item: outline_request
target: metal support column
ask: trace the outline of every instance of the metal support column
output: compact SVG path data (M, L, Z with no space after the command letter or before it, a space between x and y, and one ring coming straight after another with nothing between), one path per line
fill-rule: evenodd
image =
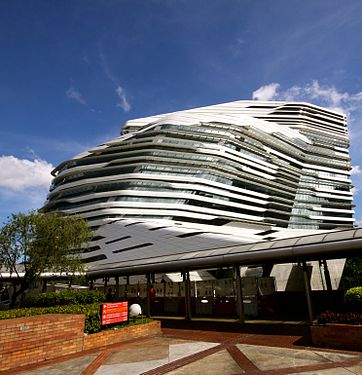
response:
M104 286L103 291L104 289L104 294L108 293L107 292L108 279L106 276L104 279Z
M47 290L47 281L48 280L44 279L42 281L42 293L45 293Z
M312 305L311 292L310 279L308 269L306 262L303 262L303 272L305 289L307 302L308 311L309 321L312 322L313 320L313 309Z
M322 262L324 274L325 281L326 283L326 287L328 295L328 299L329 307L331 310L333 307L332 285L329 271L327 261L324 259Z
M191 291L190 278L189 271L185 271L184 274L185 294L185 319L187 320L191 320L192 316L191 315Z
M236 291L237 315L241 324L245 322L245 318L243 302L242 284L240 274L240 267L237 265L235 265L234 268L235 281L236 287Z
M119 276L116 276L115 279L116 286L115 295L116 300L118 301L120 297L120 289L119 280Z
M126 278L126 284L124 294L124 298L127 298L128 294L129 286L129 280L130 282L129 277L128 275Z
M145 309L146 309L145 313L148 318L151 316L151 293L150 295L151 289L151 276L149 273L146 275L147 279L147 285L146 300L146 304Z
M322 262L324 270L324 274L326 283L326 287L328 291L332 291L332 285L329 271L327 261L324 259Z

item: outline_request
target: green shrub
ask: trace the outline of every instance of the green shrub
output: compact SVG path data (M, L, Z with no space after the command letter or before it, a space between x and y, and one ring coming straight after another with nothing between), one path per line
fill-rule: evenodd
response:
M15 309L10 310L0 311L0 320L46 314L85 314L85 323L84 332L88 334L100 332L102 330L101 321L101 303L92 303L94 304L80 305L68 305L48 307L39 307ZM132 319L128 322L121 323L117 325L109 327L104 327L104 329L116 329L128 326L147 323L153 321L151 318L139 318L137 319Z
M109 326L104 327L105 330L112 330L124 328L124 327L137 325L146 324L154 321L154 319L145 317L141 316L143 317L137 317L129 319L129 321L116 324Z
M342 312L326 311L319 315L317 319L317 322L321 324L331 323L340 324L346 324L361 325L362 323L362 314L357 312Z
M68 305L48 307L39 307L29 308L15 309L3 311L0 311L0 319L8 319L20 317L24 317L37 315L48 314L85 314L85 324L84 333L93 333L101 331L101 326L100 303L92 303L94 304L80 305Z
M362 307L362 286L357 286L359 287L354 287L349 289L345 294L344 299L347 304L354 310L359 311L361 311Z
M66 290L58 292L47 292L31 296L26 299L23 304L23 307L47 307L65 305L90 304L102 302L106 299L103 293L99 291L91 290L78 291L70 289L66 289Z

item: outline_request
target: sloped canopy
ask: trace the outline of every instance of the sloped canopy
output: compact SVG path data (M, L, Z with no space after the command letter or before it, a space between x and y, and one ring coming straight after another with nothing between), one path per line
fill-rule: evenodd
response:
M107 276L113 276L176 271L235 265L251 265L267 263L286 263L308 261L324 259L335 259L353 256L362 255L362 228L346 230L293 238L232 246L212 249L159 256L155 254L146 254L141 259L129 260L116 263L94 266L87 271L87 275L91 278L97 278Z

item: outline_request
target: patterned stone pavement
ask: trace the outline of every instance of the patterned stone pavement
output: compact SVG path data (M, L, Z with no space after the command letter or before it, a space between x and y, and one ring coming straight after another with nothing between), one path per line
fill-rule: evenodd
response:
M357 374L362 375L362 353L358 352L321 349L301 345L302 337L294 332L288 335L288 329L280 329L281 334L261 333L256 329L245 332L191 329L187 327L181 328L164 328L161 336L151 337L108 347L78 356L74 356L44 364L38 368L34 366L4 374L51 375L140 375L159 375L163 374L176 375L234 375L238 374L257 375L261 374L276 375L288 374L317 375L348 375Z

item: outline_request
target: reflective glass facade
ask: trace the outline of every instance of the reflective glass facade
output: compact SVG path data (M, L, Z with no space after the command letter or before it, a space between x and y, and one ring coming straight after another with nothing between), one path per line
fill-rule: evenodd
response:
M265 226L265 231L272 227L294 229L325 229L350 228L354 225L350 175L351 166L348 150L349 142L345 115L304 103L238 101L229 103L133 120L126 123L121 136L60 164L54 171L54 179L44 209L79 215L87 219L92 228L120 219L166 220L220 226L238 224L238 228L255 224Z

